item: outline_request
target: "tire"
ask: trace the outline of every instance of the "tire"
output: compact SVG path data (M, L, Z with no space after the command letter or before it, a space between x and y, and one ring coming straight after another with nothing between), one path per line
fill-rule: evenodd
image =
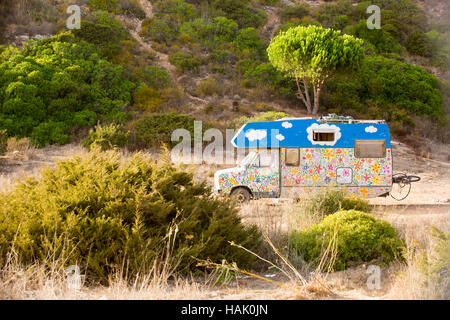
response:
M250 201L251 197L251 194L248 189L240 187L238 187L232 191L230 195L235 199L238 204L242 204L247 202Z

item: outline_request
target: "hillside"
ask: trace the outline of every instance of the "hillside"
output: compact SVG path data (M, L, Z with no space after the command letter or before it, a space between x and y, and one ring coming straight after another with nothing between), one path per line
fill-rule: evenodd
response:
M80 1L82 16L81 29L68 32L65 27L67 1L21 0L10 7L2 0L2 42L20 48L28 46L41 47L45 39L85 46L94 45L90 50L95 50L117 70L117 80L122 81L121 94L107 97L118 107L104 107L100 113L89 107L93 98L77 97L78 104L87 104L82 107L69 107L79 112L78 121L70 121L58 114L33 119L29 126L16 128L9 123L19 116L17 102L11 107L5 94L0 95L4 111L0 119L0 128L6 129L9 136L31 137L34 143L42 146L48 143L62 144L84 135L88 127L99 121L121 123L133 132L141 116L173 111L211 122L212 126L224 129L232 127L235 119L263 112L282 111L295 117L307 114L303 103L295 97L296 85L294 80L285 76L269 64L265 50L271 38L281 31L293 26L314 24L341 30L365 41L366 53L365 63L357 74L339 76L327 82L320 99L320 114L335 113L350 115L360 118L382 118L389 121L393 134L400 136L428 137L444 143L448 142L449 86L448 82L450 50L447 1L374 1L382 7L382 30L368 30L365 25L367 3L359 1L291 1L259 0L195 1L102 0ZM34 96L45 105L55 104L64 109L73 102L66 99L70 94L70 88L61 89L55 100L38 91ZM15 54L4 46L3 61L7 62ZM88 87L95 84L86 73L84 81ZM5 91L11 79L4 79L0 85ZM15 70L16 65L4 64L3 70ZM49 136L49 129L61 132L56 136ZM60 32L67 32L64 37L50 38ZM27 48L21 55L29 56L32 51ZM36 44L26 44L29 39L35 39ZM136 143L130 143L130 148L136 148Z

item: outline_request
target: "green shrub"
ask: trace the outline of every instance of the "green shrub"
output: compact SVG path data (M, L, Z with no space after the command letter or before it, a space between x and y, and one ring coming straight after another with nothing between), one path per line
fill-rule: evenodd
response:
M98 125L93 129L91 129L87 138L83 142L83 146L89 150L93 149L97 146L103 151L110 149L123 147L127 143L129 136L129 132L125 132L122 126L114 124L110 124L108 125Z
M164 113L147 115L129 124L129 126L132 133L132 142L136 148L160 147L162 143L166 144L171 147L179 143L171 141L172 132L177 129L185 129L190 132L192 141L194 137L194 121L195 119L189 116L173 112L171 113Z
M287 21L294 20L296 21L301 19L309 14L309 8L307 5L301 4L303 5L293 6L287 6L281 9L280 8L279 14L281 19L283 23Z
M98 11L88 16L81 23L81 28L73 30L73 34L78 38L86 41L95 45L98 50L109 59L120 53L121 47L121 41L129 39L130 37L128 33L121 23L108 13L102 11Z
M44 122L35 127L31 133L30 138L34 145L41 147L45 146L49 142L61 145L68 143L70 139L69 135L65 133L68 129L66 124L63 122L56 122L50 121L48 122Z
M157 112L161 111L163 100L160 90L144 85L137 88L133 94L134 108L139 110L153 112Z
M179 51L177 52L169 55L169 60L171 64L175 65L177 69L181 72L190 71L194 72L198 72L198 69L200 65L200 62L191 54L185 52Z
M240 28L253 27L257 28L263 24L266 20L266 13L262 10L255 9L247 5L251 2L248 0L214 0L211 5L216 9L222 11L227 18L236 21Z
M89 0L88 3L89 7L93 9L102 10L113 12L115 12L117 9L117 0Z
M289 243L296 254L300 254L307 262L317 265L331 241L335 241L336 253L334 264L329 256L330 268L336 270L342 270L350 266L355 263L368 262L373 262L377 260L383 264L387 264L397 259L402 259L402 251L404 248L404 243L399 237L396 231L388 222L377 219L370 215L359 211L352 210L340 211L334 214L327 216L321 223L313 225L302 231L296 231L289 235Z
M217 63L220 67L224 67L223 68L232 66L237 60L238 59L236 55L230 50L213 49L212 53L209 57L213 63Z
M275 87L280 88L286 88L291 89L291 83L295 82L286 77L271 64L269 63L262 63L252 67L248 68L243 75L243 77L252 81L256 83L265 84L269 84Z
M175 40L178 35L178 31L172 25L165 21L157 18L147 19L143 21L142 25L142 29L140 35L151 40L164 44L168 44Z
M236 37L238 29L238 25L232 20L222 17L218 17L211 19L205 19L199 18L192 21L186 22L180 27L180 32L188 35L193 39L208 47L215 47L221 43L230 42Z
M211 78L208 79L200 81L196 89L196 94L200 96L205 97L204 96L219 95L222 93L222 89L215 79Z
M431 41L423 32L419 31L414 31L409 35L405 45L409 53L416 55L427 57L431 57L432 55L433 49Z
M192 175L166 163L157 164L140 153L126 159L116 151L101 152L96 150L86 155L58 162L55 167L43 169L40 179L31 177L19 183L16 188L7 194L1 194L0 221L0 260L4 261L13 247L20 263L27 264L53 257L57 261L64 262L65 266L78 265L87 276L87 280L107 282L109 275L124 268L127 275L145 274L159 258L165 256L178 273L195 270L196 258L220 263L223 259L236 262L241 268L250 268L255 260L253 256L240 249L229 245L230 240L252 250L257 249L260 237L256 227L244 227L235 208L229 200L214 197L207 185L194 183Z
M346 195L343 191L339 190L330 189L323 192L320 192L308 198L303 199L301 205L302 210L307 212L308 214L325 216L333 214L341 210L355 210L369 213L371 212L371 208L367 200L357 197L353 195Z
M433 30L425 34L430 40L433 50L432 59L432 63L437 66L444 70L450 70L450 36L443 33L441 33L436 30Z
M96 10L100 10L107 11L114 14L123 13L129 16L133 16L139 19L145 19L145 13L139 4L137 0L89 0L87 3L90 8Z
M153 65L145 68L143 72L144 74L144 78L147 84L151 87L156 89L160 89L167 88L171 83L171 79L170 75L165 69L155 65Z
M378 53L402 53L402 48L398 42L398 41L382 28L380 29L368 29L367 22L364 20L357 24L348 26L344 23L342 28L347 33L354 36L364 40L367 46L366 50ZM374 50L369 50L372 48Z
M258 54L262 56L266 45L264 41L260 38L256 29L251 27L249 28L241 29L238 33L236 38L234 41L235 46L240 50L249 50Z
M197 16L197 12L196 8L192 5L184 1L180 0L164 0L162 1L158 1L154 6L155 16L163 20L175 25L180 25L184 22L192 19Z

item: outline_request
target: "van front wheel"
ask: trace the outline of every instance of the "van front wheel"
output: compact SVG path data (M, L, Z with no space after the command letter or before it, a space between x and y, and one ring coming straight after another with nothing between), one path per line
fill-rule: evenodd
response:
M250 200L251 196L250 192L245 188L240 187L235 189L231 192L231 197L235 198L237 202L238 203L240 204L248 202Z

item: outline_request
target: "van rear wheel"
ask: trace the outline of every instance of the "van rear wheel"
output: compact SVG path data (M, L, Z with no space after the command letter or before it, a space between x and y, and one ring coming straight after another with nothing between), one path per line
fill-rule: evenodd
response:
M235 189L231 192L231 198L232 196L235 200L236 198L237 203L242 204L248 202L251 198L251 193L245 188L240 187Z

